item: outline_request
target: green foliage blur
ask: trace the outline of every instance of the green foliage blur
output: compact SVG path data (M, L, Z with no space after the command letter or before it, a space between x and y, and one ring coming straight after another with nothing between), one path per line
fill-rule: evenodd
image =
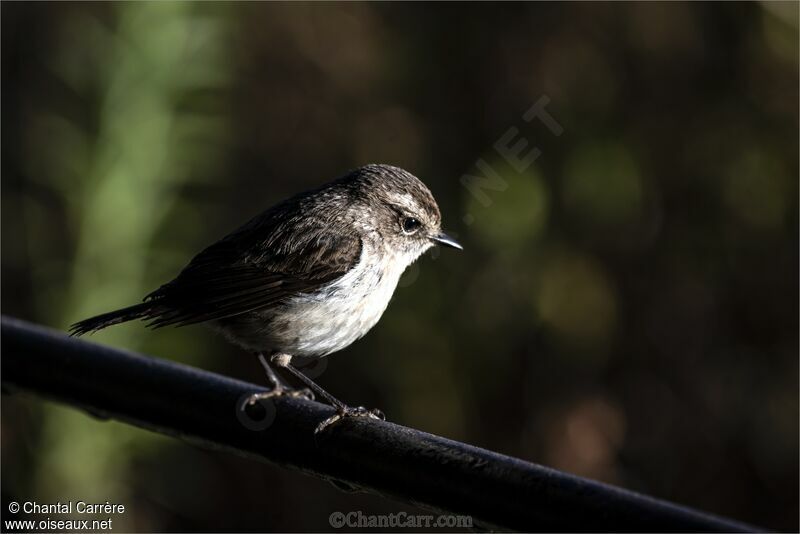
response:
M347 402L379 407L395 422L775 529L798 529L798 3L778 3L293 4L185 2L2 3L2 312L61 329L84 317L131 304L175 275L194 253L277 201L370 162L395 163L424 179L440 202L446 227L465 244L465 252L434 251L409 268L383 320L364 339L330 358L319 383ZM372 495L344 494L322 481L181 442L23 395L2 398L2 501L110 500L129 509L114 527L123 531L326 531L331 512L358 510L374 514L416 509ZM99 332L93 339L254 381L264 380L256 360L201 327L151 331L136 323ZM544 95L562 134L522 115ZM514 165L497 147L523 141L521 156L539 154L529 166ZM465 176L488 178L486 167L496 175L477 190Z

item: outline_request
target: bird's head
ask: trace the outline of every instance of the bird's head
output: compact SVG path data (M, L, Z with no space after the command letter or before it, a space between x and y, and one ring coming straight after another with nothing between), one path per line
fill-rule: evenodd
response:
M440 210L429 189L417 177L402 169L393 166L372 164L353 171L354 179L359 185L358 194L363 197L364 204L374 217L374 228L381 236L388 250L406 259L409 264L435 244L460 249L463 247L455 240L442 231Z

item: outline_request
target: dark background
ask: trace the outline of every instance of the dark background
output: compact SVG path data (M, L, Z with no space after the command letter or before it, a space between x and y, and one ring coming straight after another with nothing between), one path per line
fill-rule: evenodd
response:
M429 253L408 270L380 324L362 340L326 361L318 382L348 402L383 408L392 421L771 528L798 529L798 3L422 4L2 3L2 309L4 313L63 329L76 320L131 303L176 274L195 252L286 195L312 187L368 162L396 163L421 177L437 196L447 228L465 243L465 252ZM2 398L2 482L4 512L7 501L107 500L127 505L117 530L327 530L331 512L390 513L414 508L369 495L345 494L318 479L214 452L21 395ZM152 332L134 323L98 334L93 339L256 381L264 380L255 360L199 327ZM528 168L515 168L493 147L511 128L542 154ZM541 121L521 118L541 97L564 132L557 136ZM480 175L481 160L501 177L478 193L468 175Z

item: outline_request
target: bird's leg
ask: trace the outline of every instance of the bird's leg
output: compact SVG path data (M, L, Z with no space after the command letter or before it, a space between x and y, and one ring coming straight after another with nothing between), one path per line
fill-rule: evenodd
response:
M274 390L285 390L289 388L280 378L275 372L269 364L268 361L262 353L258 353L257 356L266 374L268 379L272 385Z
M257 356L264 369L268 379L272 386L271 391L256 393L247 398L243 406L253 405L257 402L264 399L280 396L303 397L309 400L314 400L314 395L312 391L307 388L296 390L289 387L275 372L269 364L266 357L262 353L258 353Z
M304 383L320 397L336 409L337 413L320 423L315 430L315 434L320 432L347 417L367 417L381 420L385 420L385 416L380 410L374 409L370 410L362 406L356 407L351 407L338 400L292 365L290 355L278 353L272 356L271 361L279 367L287 370Z

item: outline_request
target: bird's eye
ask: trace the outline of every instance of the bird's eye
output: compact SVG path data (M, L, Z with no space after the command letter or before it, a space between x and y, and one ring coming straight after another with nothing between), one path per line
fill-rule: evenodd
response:
M401 222L402 228L404 233L408 234L412 234L417 231L421 227L421 223L418 219L411 217L404 217Z

